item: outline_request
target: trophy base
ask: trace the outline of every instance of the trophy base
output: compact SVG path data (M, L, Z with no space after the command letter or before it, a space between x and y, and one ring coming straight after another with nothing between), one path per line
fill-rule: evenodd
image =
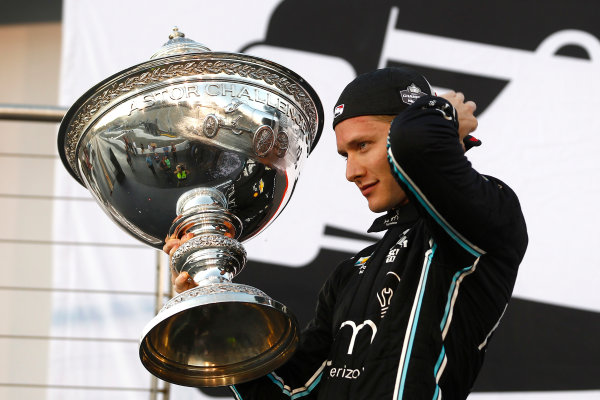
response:
M217 283L193 288L171 299L145 328L140 341L139 353L142 363L154 375L165 381L178 385L214 387L241 383L264 376L286 362L295 351L298 341L298 322L285 306L253 287L235 283Z

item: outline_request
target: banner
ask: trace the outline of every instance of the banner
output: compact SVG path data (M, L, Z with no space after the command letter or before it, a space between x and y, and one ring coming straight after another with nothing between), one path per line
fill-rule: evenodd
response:
M518 193L528 226L530 243L519 273L513 299L489 349L486 362L474 389L473 399L591 399L600 396L600 346L596 345L600 332L600 266L592 248L600 239L596 225L600 220L600 159L596 154L600 145L600 121L596 116L599 107L600 27L597 23L598 6L584 1L505 1L498 5L469 1L443 2L297 0L252 2L233 0L223 3L183 0L177 2L64 0L61 104L70 105L90 87L122 69L147 60L167 39L173 27L215 51L242 52L272 60L297 72L315 88L325 107L325 127L320 142L307 161L289 206L267 230L245 244L250 262L235 281L254 285L291 308L304 325L311 317L320 286L338 262L378 239L365 233L374 217L355 185L345 180L345 161L336 154L335 137L331 126L333 105L343 87L359 73L386 66L409 65L423 72L439 94L450 89L463 92L478 105L479 128L475 134L484 144L467 154L477 171L501 178ZM54 258L55 284L73 291L55 295L52 334L79 339L52 344L49 384L130 388L111 398L148 398L136 389L149 386L149 376L137 358L137 336L152 317L156 254L118 229L60 165L57 169L55 195L82 198L55 206L55 237L69 243ZM173 387L172 399L220 397L224 391ZM52 398L73 398L73 391ZM99 389L97 399L107 396Z

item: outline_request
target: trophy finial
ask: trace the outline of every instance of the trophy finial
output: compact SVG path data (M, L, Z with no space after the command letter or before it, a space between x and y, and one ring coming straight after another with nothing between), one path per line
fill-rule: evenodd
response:
M173 29L172 33L169 35L169 39L173 39L177 37L185 37L185 35L184 33L179 31L177 26L176 25Z

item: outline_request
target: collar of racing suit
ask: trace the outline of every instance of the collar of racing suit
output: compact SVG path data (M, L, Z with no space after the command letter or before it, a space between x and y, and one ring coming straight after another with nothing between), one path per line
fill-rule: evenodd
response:
M381 216L376 219L368 230L369 233L374 232L380 232L395 226L401 226L412 227L419 217L419 215L416 208L409 202L405 205L387 212L387 214Z

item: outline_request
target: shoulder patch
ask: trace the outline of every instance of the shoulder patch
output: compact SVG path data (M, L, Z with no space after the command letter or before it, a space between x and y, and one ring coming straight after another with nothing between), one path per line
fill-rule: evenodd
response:
M370 257L371 256L366 256L368 257L362 257L357 260L354 265L357 266L361 266L365 264Z
M354 265L358 267L359 267L359 274L363 274L366 268L366 263L369 259L372 256L370 255L368 256L359 258Z

